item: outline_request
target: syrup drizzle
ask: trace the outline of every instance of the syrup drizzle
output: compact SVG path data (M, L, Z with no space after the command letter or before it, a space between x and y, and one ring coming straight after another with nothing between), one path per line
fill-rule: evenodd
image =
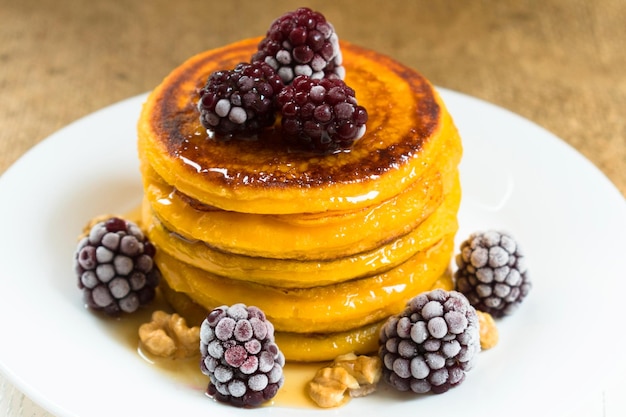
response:
M210 379L200 371L200 355L185 359L175 359L159 358L142 349L138 334L138 330L141 325L151 321L152 312L158 310L173 313L172 309L163 298L159 290L150 308L141 310L130 316L121 318L107 325L111 334L126 346L136 351L138 359L148 366L154 367L166 377L186 388L205 393ZM286 363L283 369L285 380L284 384L273 399L263 406L271 406L295 408L318 408L306 392L306 385L314 376L318 369L323 367L325 363ZM125 218L138 222L141 217L140 205L125 214Z
M138 330L141 324L149 322L153 311L160 310L172 313L171 309L157 291L157 296L151 308L138 311L137 314L112 321L106 320L104 323L111 336L119 340L123 345L136 352L137 360L158 370L164 378L168 378L181 387L205 394L210 379L200 371L200 355L184 359L177 359L159 358L142 349L138 334ZM273 399L263 405L290 408L317 408L316 404L311 400L306 392L306 385L313 377L319 368L324 367L323 363L287 363L283 370L285 378L284 384Z

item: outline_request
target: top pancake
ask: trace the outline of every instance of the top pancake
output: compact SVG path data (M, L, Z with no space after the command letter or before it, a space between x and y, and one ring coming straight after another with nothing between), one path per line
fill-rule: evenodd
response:
M292 149L282 142L278 125L249 140L223 140L210 137L200 123L197 107L198 92L213 71L235 68L236 63L249 61L261 38L253 38L204 52L192 57L177 68L151 93L143 107L138 126L138 144L141 163L150 165L165 181L193 199L226 210L267 214L312 213L330 210L353 210L383 201L401 192L439 160L444 161L449 157L443 144L447 136L458 134L441 100L429 82L417 72L383 55L345 42L341 43L347 84L355 90L357 101L367 109L369 116L366 134L348 151L322 155Z

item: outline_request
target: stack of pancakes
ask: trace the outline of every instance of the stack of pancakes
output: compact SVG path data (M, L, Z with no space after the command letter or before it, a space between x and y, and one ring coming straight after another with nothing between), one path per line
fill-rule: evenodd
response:
M279 125L246 140L211 137L200 124L196 94L213 71L233 68L237 63L249 61L260 39L250 39L195 55L176 69L152 92L144 106L138 125L138 147L145 194L141 220L158 251L155 260L163 275L162 291L172 306L192 324L197 326L209 309L241 302L261 308L276 328L276 341L289 361L324 361L346 352L369 353L377 349L379 326L386 318L401 311L409 298L434 287L450 288L449 270L461 193L457 169L462 151L459 135L448 112L431 84L422 75L380 54L345 42L341 44L347 82L356 92L356 99L369 113L366 134L350 150L324 155L294 149L281 141Z

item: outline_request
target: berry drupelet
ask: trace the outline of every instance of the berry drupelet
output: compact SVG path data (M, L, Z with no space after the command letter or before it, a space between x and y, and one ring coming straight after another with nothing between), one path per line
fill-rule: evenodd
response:
M255 407L274 397L284 383L283 368L286 359L274 341L274 327L259 308L239 303L229 306L221 306L211 311L203 322L200 329L201 371L211 379L206 393L217 400L240 407Z
M152 301L161 276L158 269L154 264L155 247L150 243L136 224L118 217L111 217L92 226L88 235L80 240L74 255L74 269L78 277L78 286L83 292L87 306L114 316L123 312L131 313Z
M503 232L493 231L472 233L460 246L460 252L456 257L457 270L455 273L456 289L465 295L476 309L489 313L495 318L512 314L531 290L531 283L528 275L525 257L519 245L511 235Z
M466 371L470 370L480 349L480 340L477 313L464 296L456 291L433 290L419 295L408 302L404 311L400 314L389 318L381 328L379 355L383 363L383 379L399 391L411 391L419 394L431 392L437 394L442 393L459 384L464 380Z
M283 87L283 83L271 67L264 63L241 63L231 70L216 71L210 75L204 87L199 92L198 108L202 125L209 131L227 135L240 133L245 134L253 134L264 128L274 124L275 116L274 99Z
M324 152L347 149L365 133L368 116L366 109L357 104L354 90L338 79L315 79L305 76L298 76L291 85L285 87L277 97L277 104L282 117L282 134L289 140Z
M327 21L323 15L308 8L301 8L285 14L273 22L267 32L266 36L260 43L257 51L252 57L252 62L265 62L272 66L280 76L285 84L290 84L297 75L305 75L314 78L344 78L345 71L342 65L342 58L338 38L331 23Z

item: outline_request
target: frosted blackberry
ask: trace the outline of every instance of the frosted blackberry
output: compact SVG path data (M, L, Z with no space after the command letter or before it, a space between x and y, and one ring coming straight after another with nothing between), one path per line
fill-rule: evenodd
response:
M473 367L477 354L480 350L480 340L477 313L464 296L456 291L433 290L419 295L408 302L404 311L400 314L389 318L381 328L379 355L383 363L383 379L399 391L410 391L420 394L431 392L437 394L442 393L459 384L464 380L466 372Z
M357 104L354 90L338 79L315 79L305 76L298 76L291 85L285 87L277 97L277 104L282 117L282 129L283 137L292 142L322 151L334 151L350 148L356 140L360 139L365 133L368 116L366 109Z
M258 50L252 57L252 62L265 62L274 68L285 84L289 84L299 75L305 75L314 78L334 78L343 79L345 74L338 38L333 26L323 15L308 8L299 8L280 17L273 22L267 32L266 37L258 44Z
M155 249L135 223L117 217L113 217L92 225L88 235L80 240L74 255L74 269L78 277L78 286L83 292L86 304L91 308L112 315L117 315L123 312L132 313L155 298L155 290L160 280L161 275L153 260Z
M210 75L203 89L199 90L199 99L197 104L202 125L209 131L227 135L240 133L247 134L254 133L264 128L274 124L275 118L274 99L283 87L282 81L270 66L264 63L241 63L231 70L216 71Z
M456 289L464 294L476 309L489 313L495 318L512 314L531 290L531 284L527 271L526 260L520 246L510 234L494 231L473 233L460 247L460 252L456 257L456 264L458 268L455 273Z
M240 407L254 407L274 397L284 382L283 368L286 359L275 343L273 325L267 320L265 315L258 307L236 304L231 306L221 306L211 311L201 325L200 334L201 371L211 379L206 393L217 400Z

